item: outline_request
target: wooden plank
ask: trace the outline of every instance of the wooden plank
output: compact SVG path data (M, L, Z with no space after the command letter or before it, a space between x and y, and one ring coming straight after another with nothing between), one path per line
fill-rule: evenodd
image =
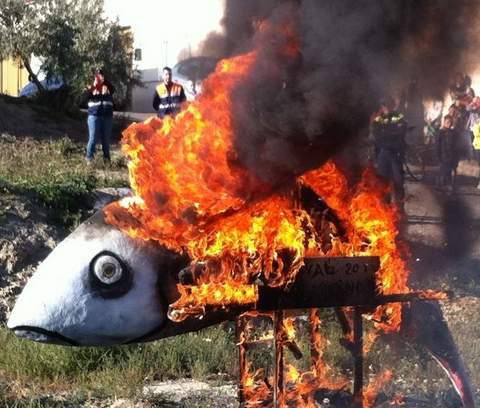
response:
M324 257L322 258L306 258L304 267L300 270L291 286L287 288L272 288L265 286L258 286L259 299L256 306L257 310L274 310L319 307L370 305L378 297L375 274L379 268L379 257Z

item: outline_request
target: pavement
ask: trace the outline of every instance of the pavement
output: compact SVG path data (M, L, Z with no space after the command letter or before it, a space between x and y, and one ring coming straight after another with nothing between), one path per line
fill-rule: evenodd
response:
M416 182L408 179L405 185L406 195L405 210L407 217L406 224L406 233L410 241L427 243L432 247L443 248L448 244L452 245L456 242L468 242L469 251L468 256L480 257L480 189L476 189L478 178L470 176L474 173L474 163L464 163L454 190L439 189L435 184L435 174L432 170L422 182Z

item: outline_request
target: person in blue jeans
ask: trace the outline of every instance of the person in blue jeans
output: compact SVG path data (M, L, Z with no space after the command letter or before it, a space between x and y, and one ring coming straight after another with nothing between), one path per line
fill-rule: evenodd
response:
M375 161L377 173L393 186L392 190L393 196L389 197L397 204L399 210L403 211L405 193L404 188L404 173L403 166L405 159L407 124L402 114L394 110L394 99L388 96L383 99L380 104L380 109L374 118L371 126L375 152Z
M93 84L87 88L88 108L88 125L89 137L87 145L86 158L87 164L91 164L93 160L97 143L101 141L104 161L110 163L110 140L112 128L113 106L113 94L115 90L111 83L106 80L102 70L96 70Z

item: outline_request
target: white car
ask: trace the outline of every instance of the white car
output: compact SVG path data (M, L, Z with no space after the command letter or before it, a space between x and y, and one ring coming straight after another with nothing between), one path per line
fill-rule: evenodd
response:
M219 59L211 57L192 57L177 63L172 69L172 77L175 82L177 82L183 86L188 97L196 94L198 95L201 91L201 86L202 82L208 75L214 71Z
M46 90L54 90L59 89L64 86L63 81L57 78L53 78L49 80L46 79L41 81L40 82ZM32 97L36 95L38 91L37 86L32 82L30 82L22 88L19 95L21 97Z

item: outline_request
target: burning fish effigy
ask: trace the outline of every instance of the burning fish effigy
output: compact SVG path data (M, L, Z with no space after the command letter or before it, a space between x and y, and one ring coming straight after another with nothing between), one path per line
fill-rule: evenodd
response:
M23 291L8 321L8 326L18 335L32 340L49 343L78 346L123 344L137 342L151 341L192 331L233 318L243 311L253 308L253 302L240 309L219 308L211 310L201 318L189 317L177 322L168 317L168 307L179 300L181 290L191 290L191 286L180 286L178 273L188 264L186 258L155 243L132 238L106 222L103 214L100 212L83 224L58 246L40 266ZM447 372L466 407L473 407L473 394L467 372L439 308L433 304L418 301L403 309L407 314L397 331L408 341L425 347Z
M155 118L130 126L124 133L123 150L129 159L129 174L134 195L109 205L79 227L51 253L25 287L9 319L8 326L19 335L37 341L77 346L122 344L155 340L196 330L252 311L261 313L297 308L363 306L362 313L372 321L373 335L396 334L425 347L444 368L466 407L474 407L474 399L468 375L438 306L421 299L441 299L445 295L428 291L414 293L408 286L409 271L398 243L398 213L396 207L385 199L389 189L368 167L357 181L350 181L330 157L361 126L367 106L352 116L344 113L334 120L330 116L335 109L322 103L319 110L327 116L322 125L311 122L307 133L292 116L292 126L252 126L262 122L263 105L257 99L240 107L252 85L248 80L260 73L274 105L277 100L296 100L297 89L289 82L287 74L295 70L303 54L294 2L284 2L271 21L257 22L256 50L221 61L215 72L204 82L202 95L175 117ZM297 386L280 397L284 403L311 406L314 393L329 375L321 360L322 341L313 337L316 360L309 373L290 373ZM245 368L240 375L245 398L258 398L259 386ZM355 332L348 310L340 310L347 338ZM294 340L280 327L287 343L295 350ZM312 328L320 324L314 312L310 314ZM265 63L270 59L285 62L285 66ZM328 382L345 387L345 380ZM336 89L326 94L335 101ZM265 136L274 133L275 143ZM248 135L248 143L241 142L244 135ZM364 405L372 406L365 396Z

